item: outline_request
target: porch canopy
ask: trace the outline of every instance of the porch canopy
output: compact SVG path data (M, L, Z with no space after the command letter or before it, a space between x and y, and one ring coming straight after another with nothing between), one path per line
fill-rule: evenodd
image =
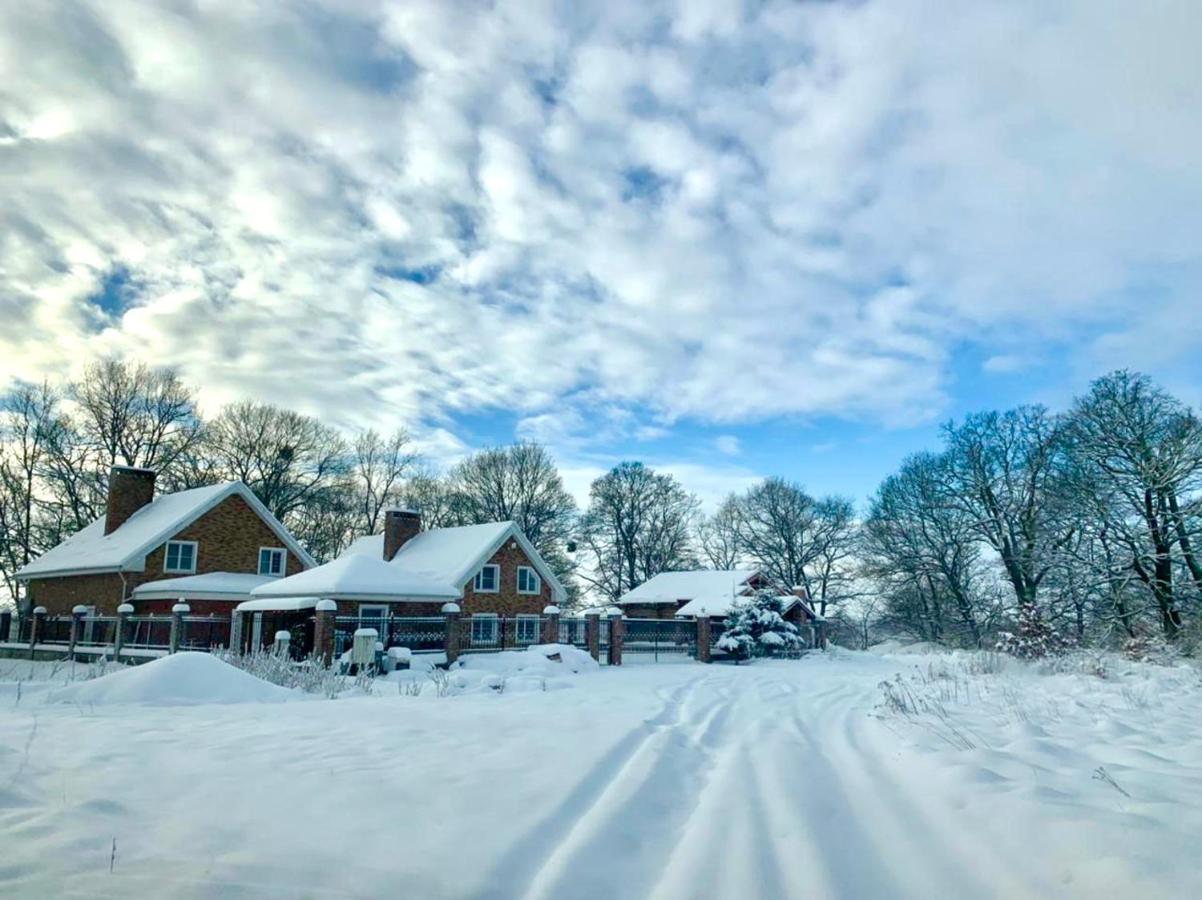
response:
M295 598L267 598L247 600L241 603L235 608L235 612L241 613L258 612L284 612L307 611L315 608L320 599L316 597L297 597Z
M253 601L300 597L382 602L434 602L460 599L461 589L426 576L392 565L379 558L357 554L348 554L326 564L286 578L274 580L253 589L251 593Z
M145 583L134 589L131 596L133 601L164 600L208 600L237 602L249 599L253 589L275 580L267 576L240 573L215 572L204 574L158 580Z

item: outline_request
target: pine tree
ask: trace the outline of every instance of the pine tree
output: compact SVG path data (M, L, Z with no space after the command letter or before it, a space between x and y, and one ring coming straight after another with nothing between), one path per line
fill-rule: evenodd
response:
M773 590L761 590L751 597L737 602L727 618L727 628L716 644L717 648L739 659L802 649L804 643L796 627L783 619L784 599Z

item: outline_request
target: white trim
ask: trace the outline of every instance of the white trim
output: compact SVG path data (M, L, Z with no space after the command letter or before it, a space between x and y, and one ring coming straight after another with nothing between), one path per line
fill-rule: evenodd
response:
M477 644L494 644L498 642L499 616L495 613L476 613L469 617L471 642L474 647ZM482 638L478 642L476 634L476 622L483 624L487 623L491 626L490 631L490 636L487 640Z
M500 592L501 580L501 566L493 563L486 563L480 567L473 580L473 592L480 594L495 594ZM494 586L492 589L481 587L481 578L485 570L492 569L497 573L494 579Z
M518 594L536 596L541 594L542 582L542 578L534 566L517 566L517 572L515 584ZM533 590L521 588L521 579L523 571L529 572L535 580L536 584Z
M287 549L282 547L276 547L260 546L258 553L258 569L257 574L261 576L273 578L282 578L287 576ZM280 569L278 575L269 571L265 573L262 569L263 555L265 551L275 554L280 554Z
M163 545L163 572L167 574L184 575L196 574L199 554L199 545L197 541L179 540L168 540ZM174 545L181 546L191 546L192 551L191 568L171 568L168 563L170 547Z
M541 620L541 616L534 614L518 614L515 618L515 643L520 645L524 643L529 644L537 644L541 642L540 630ZM533 636L525 641L522 636L522 626L533 624Z
M557 604L563 604L567 598L567 593L565 588L527 538L514 522L510 521L499 537L489 546L461 570L453 583L462 586L472 579L483 563L487 562L509 540L516 540L529 560L552 590L552 600Z

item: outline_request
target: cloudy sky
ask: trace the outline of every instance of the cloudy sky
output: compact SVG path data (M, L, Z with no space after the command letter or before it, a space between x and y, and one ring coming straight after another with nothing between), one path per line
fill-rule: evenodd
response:
M1193 404L1202 399L1202 3L1089 0L976 2L543 2L188 0L39 2L0 4L0 379L62 377L96 354L121 354L180 367L210 407L244 395L298 408L344 426L408 424L435 459L523 436L548 442L576 487L623 456L665 465L706 498L770 472L797 478L816 490L864 495L909 451L933 444L940 420L978 408L1033 400L1059 405L1103 371L1126 365L1151 372Z

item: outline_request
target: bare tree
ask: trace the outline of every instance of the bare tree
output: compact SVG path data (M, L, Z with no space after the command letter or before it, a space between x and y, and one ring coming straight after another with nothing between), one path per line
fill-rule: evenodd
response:
M660 572L696 567L691 536L699 504L695 497L684 490L671 475L657 473L638 462L623 462L592 483L590 490L590 505L581 523L582 542L589 553L591 566L581 576L611 602Z
M704 557L713 568L719 570L727 570L737 568L742 560L742 555L738 532L737 510L733 499L728 498L713 515L700 519L697 528L698 542Z
M412 439L406 430L400 428L387 437L369 428L359 433L354 440L352 470L355 482L355 504L360 526L365 534L376 534L382 526L381 518L384 509L401 501L406 479L415 472L419 457L413 447Z
M471 523L464 498L455 491L448 481L427 467L420 466L407 482L401 494L403 504L421 512L423 528L457 527Z

